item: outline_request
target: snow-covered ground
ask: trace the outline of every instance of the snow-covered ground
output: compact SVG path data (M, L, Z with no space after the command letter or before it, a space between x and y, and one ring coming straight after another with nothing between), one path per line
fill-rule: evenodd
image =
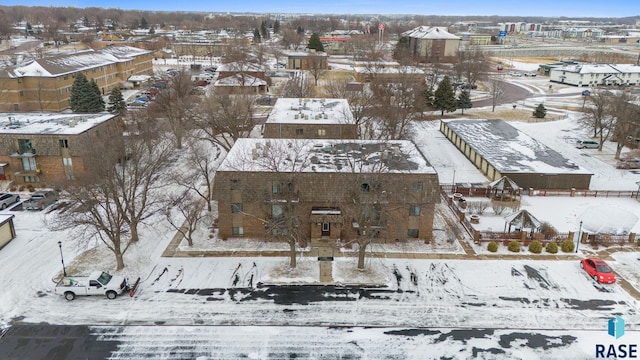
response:
M0 251L0 328L22 323L93 324L91 331L101 341L114 341L119 344L110 357L118 360L146 356L166 358L180 350L189 351L182 358L219 359L247 358L258 359L283 358L298 354L314 359L327 358L408 359L457 358L593 359L595 344L640 343L639 301L618 285L597 285L579 268L578 259L584 254L564 255L564 260L461 260L461 246L449 234L430 245L375 245L371 251L387 250L387 258L368 257L365 271L356 271L356 258L337 254L331 268L336 286L320 286L317 256L301 251L297 269L289 270L287 257L161 257L175 233L162 217L151 218L141 230L141 240L125 254L126 268L120 273L131 280L141 277L140 289L134 297L124 296L112 301L100 297L78 298L70 303L53 293L53 280L61 276L60 240L66 268L71 275L95 269L113 270L114 258L99 242L81 237L78 233L50 231L46 226L55 213L7 210L1 212L14 214L17 237ZM570 112L564 120L543 123L513 122L515 126L594 173L591 189L637 190L640 175L614 169L609 143L603 151L574 149L573 140L586 134L576 124L576 115ZM524 197L522 206L563 231L573 231L581 219L585 226L610 226L637 231L640 210L635 199ZM438 130L438 121L415 124L413 138L440 175L441 183L488 181ZM610 265L634 286L640 287L640 255L636 252L615 253ZM248 250L252 243L208 238L208 231L202 231L192 249ZM617 314L626 321L627 335L617 340L607 334L607 321ZM502 231L504 220L496 215L494 225L487 216L480 224ZM280 250L287 249L259 242L254 248ZM180 251L191 250L182 242ZM594 216L593 208L602 210Z

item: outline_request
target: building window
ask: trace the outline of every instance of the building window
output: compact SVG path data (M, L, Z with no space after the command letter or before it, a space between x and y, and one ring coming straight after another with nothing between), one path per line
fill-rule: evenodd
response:
M18 149L20 149L20 153L22 154L27 153L33 153L33 143L31 143L31 139L18 139Z
M326 134L326 130L324 129L318 129L318 136L325 136Z
M19 94L21 97L24 96L24 91L21 90L19 93Z
M409 210L409 216L420 216L420 206L418 205L410 205Z
M36 166L36 162L34 157L24 157L23 159L22 157L22 162L23 170L26 171L36 171L37 167Z
M283 214L283 209L282 205L272 205L272 209L271 210L272 214L272 218L276 219L281 218L282 218Z
M64 78L64 80L68 80L68 75L65 75Z
M240 190L241 183L239 179L231 179L231 184L230 189L233 190Z
M235 214L237 213L241 213L243 210L243 204L241 203L234 203L232 204L231 205L231 212Z
M25 176L24 179L25 182L28 183L35 183L39 182L39 177L37 176Z
M411 186L412 186L412 190L416 192L422 192L423 190L423 182L413 182Z
M279 194L281 191L281 186L280 182L276 180L272 180L272 193L275 194Z
M17 78L18 85L19 84L23 83L22 82L22 79L21 78Z
M364 193L369 193L371 188L369 183L368 182L364 182L360 184L360 191Z
M68 158L64 157L62 159L64 168L65 167L72 167L72 158Z
M408 236L410 238L418 238L419 236L419 230L417 229L408 229L407 237Z
M298 128L297 130L296 128L296 135L303 135L303 130L302 128Z
M66 139L60 139L59 142L61 148L68 148L68 140Z
M232 227L232 234L235 235L244 235L244 231L243 227Z

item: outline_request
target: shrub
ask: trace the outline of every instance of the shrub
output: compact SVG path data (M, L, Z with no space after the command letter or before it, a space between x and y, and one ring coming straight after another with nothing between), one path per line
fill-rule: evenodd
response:
M498 248L498 244L494 241L491 241L487 246L487 250L491 252L497 252Z
M547 253L556 254L558 251L558 246L556 242L552 241L546 244L546 251Z
M563 241L562 240L561 247L562 251L566 253L567 252L573 252L575 248L575 246L572 240L568 239L567 239Z
M508 250L512 252L520 252L520 244L518 241L514 240L510 242L508 246Z
M537 240L533 240L529 245L528 249L529 249L530 252L538 254L542 252L542 244L541 242Z
M544 239L550 240L551 239L555 237L558 233L556 228L548 222L544 222L541 226L540 233L544 234Z
M13 192L17 191L17 187L13 185L10 187L10 191Z

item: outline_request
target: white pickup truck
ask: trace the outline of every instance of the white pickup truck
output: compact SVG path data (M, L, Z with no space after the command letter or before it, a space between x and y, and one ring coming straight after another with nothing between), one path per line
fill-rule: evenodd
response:
M119 295L123 293L129 289L126 279L121 276L113 276L105 272L96 271L87 276L64 276L56 285L54 291L56 294L64 296L66 300L74 300L76 296L83 295L104 295L110 299L114 299Z

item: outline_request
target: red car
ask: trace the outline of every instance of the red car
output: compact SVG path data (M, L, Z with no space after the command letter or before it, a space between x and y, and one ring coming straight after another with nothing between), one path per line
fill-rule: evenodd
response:
M604 260L597 258L586 258L581 260L580 267L584 269L596 282L601 283L615 283L616 281L615 275L613 271L607 264Z

